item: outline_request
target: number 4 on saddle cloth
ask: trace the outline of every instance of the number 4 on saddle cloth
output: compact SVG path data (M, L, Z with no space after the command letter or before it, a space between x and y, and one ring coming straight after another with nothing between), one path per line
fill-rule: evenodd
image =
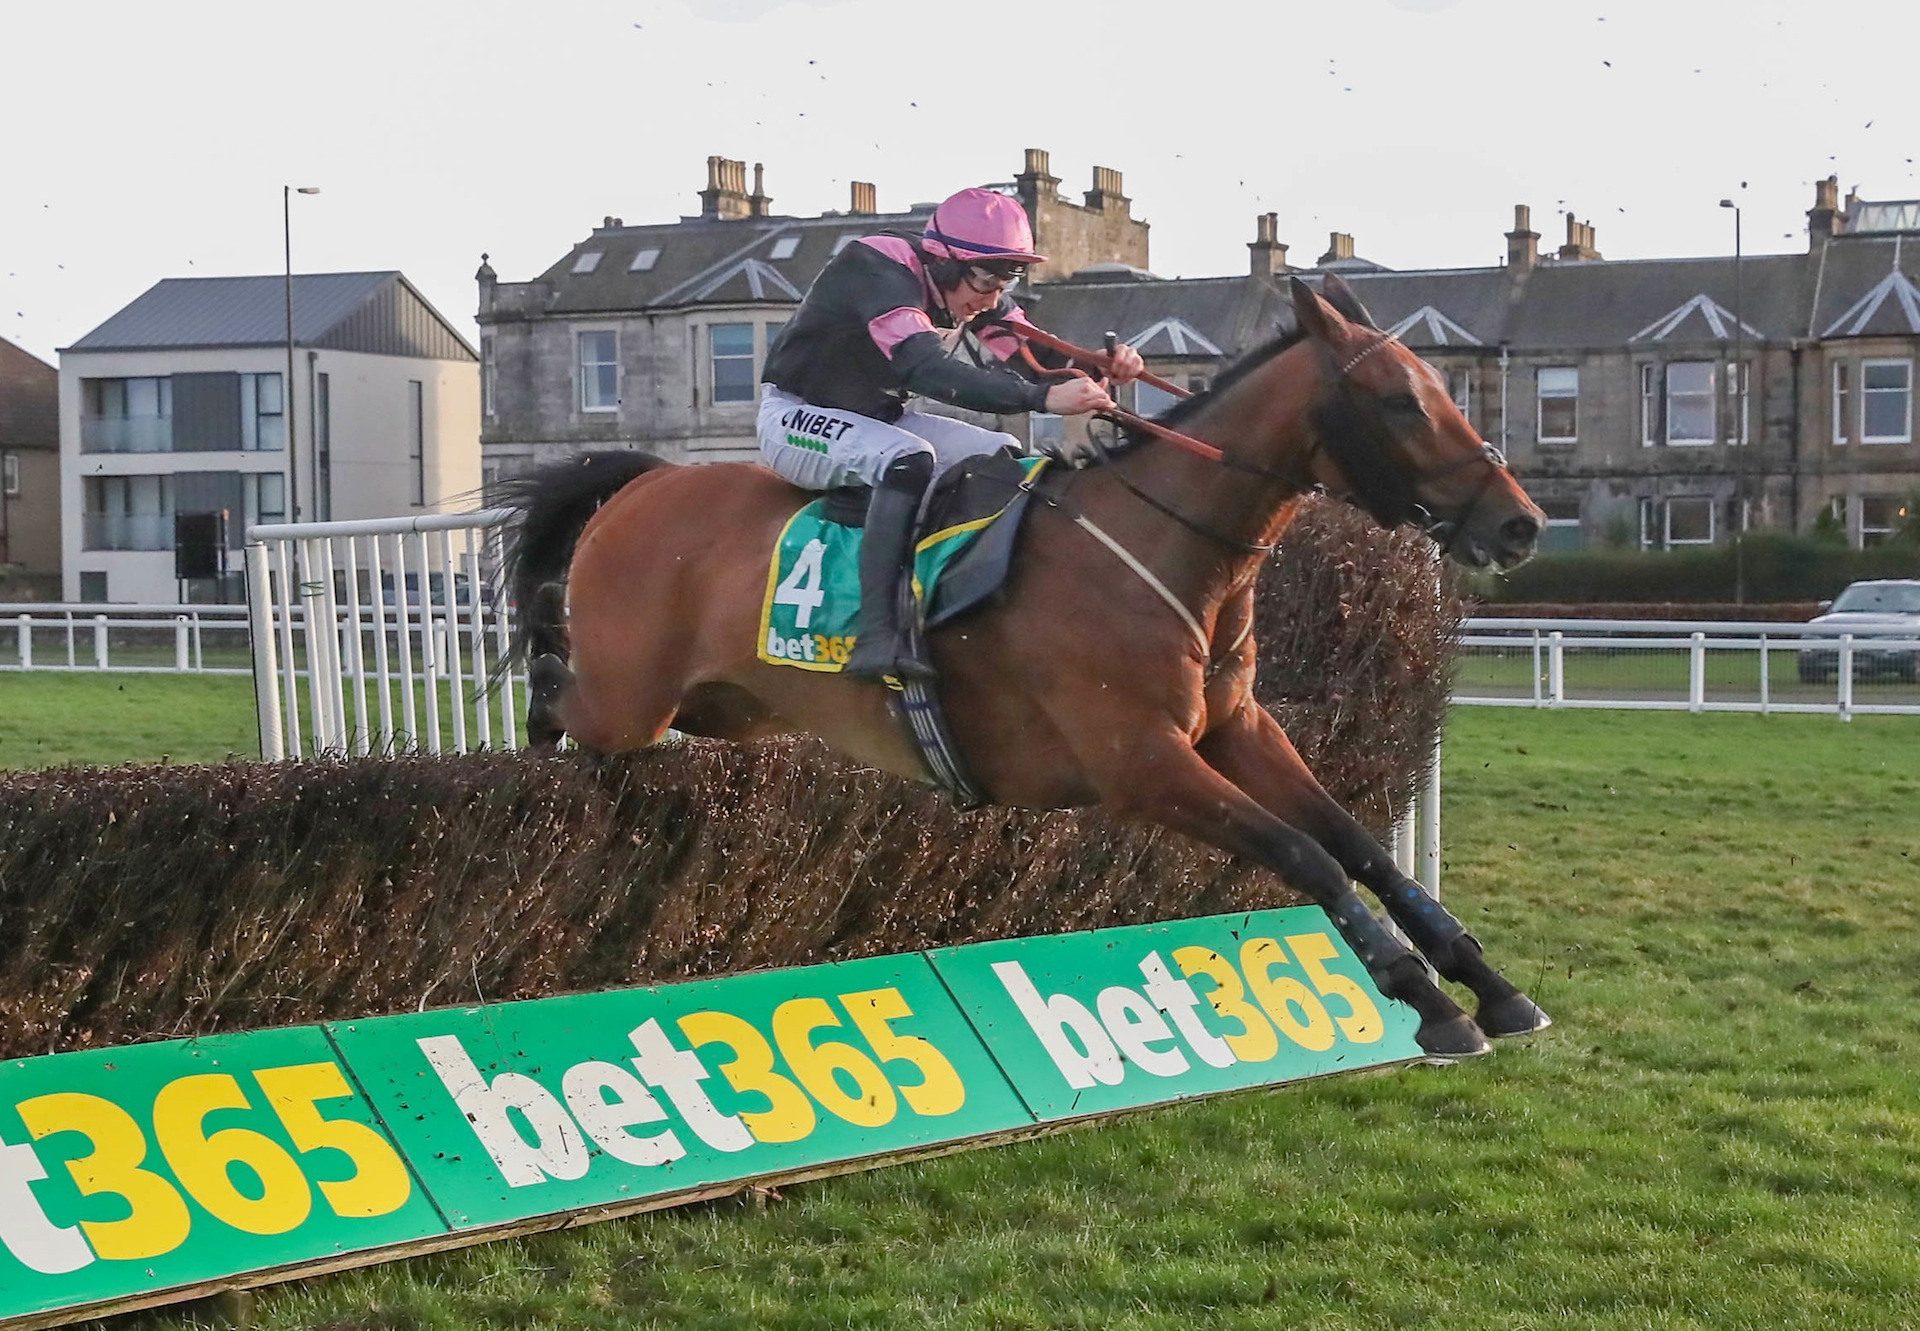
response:
M1001 452L964 460L940 476L922 513L915 547L913 592L925 629L938 627L993 597L1004 584L1032 484L1051 459ZM842 671L853 646L859 603L859 553L867 490L832 491L798 510L783 529L770 564L758 646L760 660L820 672Z

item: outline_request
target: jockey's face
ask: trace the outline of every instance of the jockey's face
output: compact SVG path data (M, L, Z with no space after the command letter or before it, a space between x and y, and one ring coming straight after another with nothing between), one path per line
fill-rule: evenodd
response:
M995 307L999 301L1002 292L998 289L991 289L983 292L972 282L968 280L968 270L963 269L961 278L955 286L941 292L948 308L958 321L964 322Z

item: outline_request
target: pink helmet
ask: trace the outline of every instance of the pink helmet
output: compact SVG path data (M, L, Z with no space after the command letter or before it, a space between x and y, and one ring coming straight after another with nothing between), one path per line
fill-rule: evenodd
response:
M975 186L955 193L938 206L923 231L923 246L929 254L966 262L1002 261L1024 263L1043 263L1046 257L1034 251L1034 242L1027 215L1018 200Z

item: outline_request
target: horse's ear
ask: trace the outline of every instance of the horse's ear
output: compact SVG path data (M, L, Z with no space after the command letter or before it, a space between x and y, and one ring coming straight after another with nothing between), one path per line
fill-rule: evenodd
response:
M1298 326L1307 336L1325 342L1335 342L1347 321L1303 280L1296 276L1289 278L1293 306Z
M1320 292L1324 299L1340 313L1351 321L1373 329L1379 328L1370 314L1351 287L1336 273L1329 272L1323 277Z

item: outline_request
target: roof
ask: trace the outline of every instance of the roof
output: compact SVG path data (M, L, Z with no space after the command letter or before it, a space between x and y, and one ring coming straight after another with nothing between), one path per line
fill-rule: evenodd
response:
M818 217L694 218L672 223L630 226L613 224L597 228L531 283L500 283L495 294L505 313L611 313L707 304L796 303L844 242L888 231L919 232L932 212L932 205L918 205L907 212L882 214L829 214Z
M285 275L164 279L63 351L77 352L281 346L287 341L287 291ZM472 348L398 271L296 275L292 277L293 339L296 346L439 359L478 359Z
M0 337L0 448L57 450L58 446L58 372L53 366Z
M1875 202L1856 199L1847 213L1844 234L1854 235L1905 232L1920 232L1920 200L1887 201Z

